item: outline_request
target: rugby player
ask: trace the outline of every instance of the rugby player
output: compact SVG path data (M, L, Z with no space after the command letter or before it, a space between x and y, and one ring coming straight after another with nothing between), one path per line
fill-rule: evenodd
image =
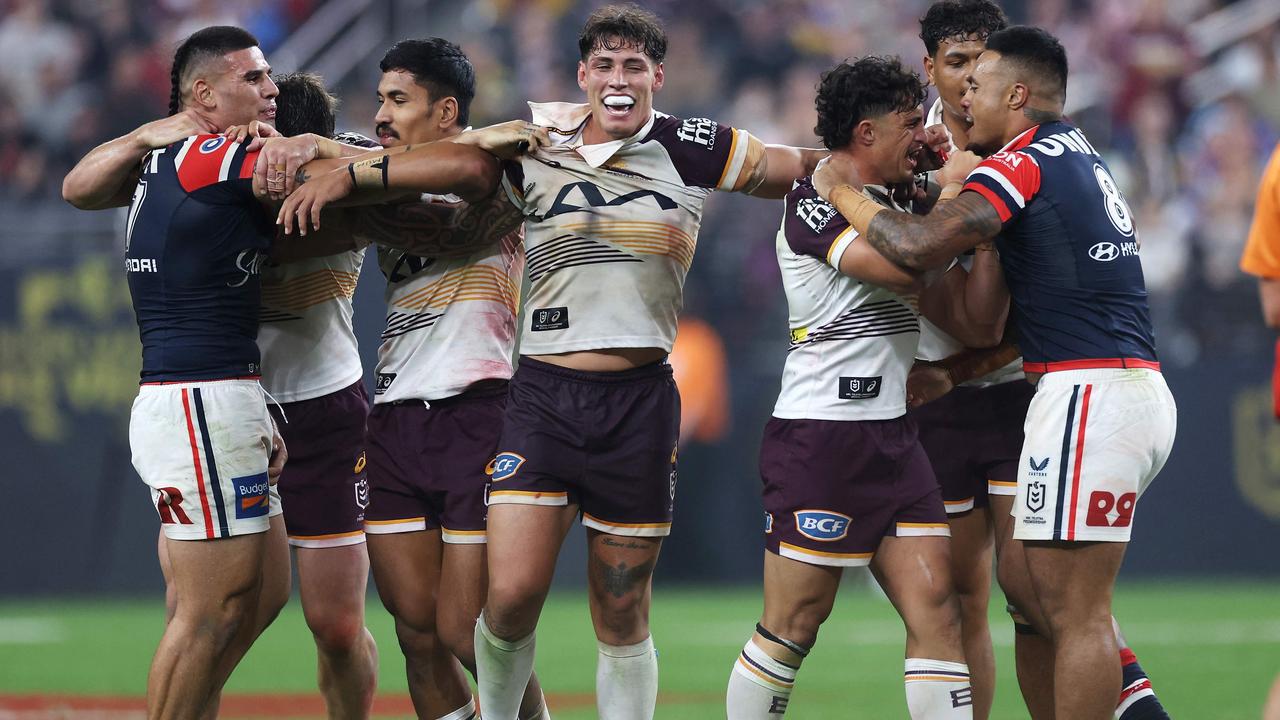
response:
M745 132L699 118L682 120L653 111L651 96L663 86L666 34L653 15L634 6L609 6L593 12L579 38L578 80L588 103L533 104L535 122L550 127L551 144L543 148L532 127L506 126L508 154L526 142L533 151L501 168L491 156L458 143L436 143L407 153L357 161L305 184L288 199L279 217L287 229L317 222L320 208L359 189L366 198L403 190L489 197L500 185L525 216L530 292L519 366L511 381L499 451L490 467L488 534L489 588L475 636L480 702L488 719L514 719L533 665L535 629L564 536L579 512L588 533L589 604L598 641L597 706L601 718L652 717L656 700L657 660L647 625L652 573L663 538L669 533L675 490L678 395L664 357L670 350L704 200L715 189L782 198L795 178L809 174L823 152L765 145Z
M973 699L960 636L960 610L950 575L947 517L939 487L906 409L906 380L921 336L916 301L922 279L881 257L803 177L788 195L776 247L790 310L791 342L780 394L760 447L765 509L764 612L730 673L726 704L729 720L761 720L785 714L801 663L816 642L820 625L831 613L844 567L869 567L906 624L905 691L912 720L973 717ZM824 73L817 94L817 133L832 153L826 164L853 167L867 197L887 207L911 213L913 203L897 204L891 188L912 182L926 143L922 81L896 59L867 57ZM960 180L974 162L957 170L952 170Z
M1067 78L1066 53L1054 37L1037 28L1014 27L992 33L970 76L968 148L988 158L969 176L960 195L923 218L884 210L828 174L815 175L815 185L879 251L905 268L921 270L949 263L958 253L995 238L1012 297L1012 312L1026 372L1038 387L1029 407L1014 506L1014 544L1023 551L1019 561L1000 563L1002 586L1031 625L1054 644L1054 716L1086 719L1111 717L1121 693L1121 662L1110 615L1111 593L1131 531L1136 502L1168 457L1177 424L1175 404L1159 371L1131 212L1104 162L1080 131L1061 118Z
M501 198L469 206L453 195L426 197L426 203L393 204L359 225L358 235L378 243L378 263L386 279L387 322L379 352L374 408L369 417L370 502L365 520L376 585L385 606L395 618L397 635L406 660L410 691L420 717L469 718L475 710L467 683L455 669L454 655L475 674L473 638L487 583L485 552L485 466L496 454L514 352L519 294L524 268L523 217ZM440 38L401 41L388 50L380 63L379 110L374 119L379 143L389 148L454 138L465 130L475 90L475 70L459 46ZM434 220L439 229L432 237L439 247L409 251L396 249L398 234L423 235L410 226ZM531 677L519 717L547 717L541 690Z
M922 301L920 359L947 366L946 389L969 368L994 367L990 373L980 374L913 412L920 425L920 438L941 484L952 534L952 572L961 603L962 635L973 682L975 718L987 718L993 701L995 672L988 617L993 545L1005 548L1012 533L1011 516L1025 417L1034 388L1024 380L1019 353L1008 341L987 354L964 349L993 341L993 336L966 334L966 323L936 325L928 320L942 315ZM925 121L931 127L944 127L948 141L943 155L968 146L968 79L990 33L1008 26L1002 10L989 0L945 0L933 4L919 23L925 48L924 69L939 93ZM1016 622L1015 657L1022 694L1034 718L1052 717L1052 645L1023 622ZM1124 687L1136 692L1121 695L1118 719L1166 717L1140 665L1117 634L1124 664ZM944 277L944 282L964 283L966 266L986 255L965 256Z

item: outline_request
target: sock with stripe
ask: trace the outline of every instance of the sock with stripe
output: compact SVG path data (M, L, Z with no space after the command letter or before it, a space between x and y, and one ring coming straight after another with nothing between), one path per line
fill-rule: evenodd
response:
M438 718L438 720L478 720L480 716L477 714L474 698L471 698L466 704L458 709Z
M1115 711L1115 719L1120 720L1169 720L1169 716L1155 694L1148 677L1139 664L1135 654L1127 647L1120 651L1123 676L1123 684L1120 700Z
M780 717L785 714L800 665L799 660L793 664L780 661L773 658L757 645L754 637L747 642L734 665L729 681L726 699L727 720L767 720Z
M910 720L972 720L973 698L968 669L965 663L907 657L905 664L904 681Z
M515 641L505 641L494 635L489 629L483 611L476 624L474 642L477 670L477 687L484 716L487 720L516 720L524 692L533 671L535 647L535 637L533 633Z
M615 646L599 642L596 681L598 717L602 720L649 720L654 717L658 684L658 671L657 656L651 637L647 637L639 643L623 646Z
M546 701L545 695L542 695L538 706L536 710L520 717L520 720L551 720L548 707Z

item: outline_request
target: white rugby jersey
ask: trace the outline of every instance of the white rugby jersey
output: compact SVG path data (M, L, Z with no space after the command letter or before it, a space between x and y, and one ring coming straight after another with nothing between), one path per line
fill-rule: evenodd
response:
M519 227L499 240L468 255L459 257L426 257L380 246L377 250L379 266L386 279L387 324L381 336L374 403L385 403L403 400L436 400L459 394L476 381L511 378L520 290L525 263L522 231ZM423 200L453 204L463 202L456 196L424 196Z
M582 145L581 134L589 115L589 106L564 103L531 104L534 123L550 127L553 144L507 165L502 184L513 203L527 216L526 237L530 292L519 352L531 355L630 347L655 347L670 352L675 337L685 278L692 262L705 199L714 189L731 190L747 162L750 134L701 118L681 120L655 111L638 133L630 138L594 145Z
M921 316L921 334L917 356L920 360L937 361L964 350L965 346L926 318ZM1025 374L1022 369L1022 359L1018 358L1004 366L986 375L961 384L970 387L982 387L1000 384L1011 381L1025 379ZM926 119L926 127L942 124L950 143L944 153L944 157L954 150L954 140L943 122L943 106L939 97L932 105ZM956 259L967 272L972 268L972 255L966 255Z
M340 390L361 379L363 373L352 325L352 300L364 256L364 248L328 256L263 267L259 333L257 339L262 359L262 385L275 399L283 403L312 399Z
M783 220L776 237L776 250L788 302L791 343L782 378L782 386L773 414L777 418L854 421L893 419L906 413L906 379L916 353L920 332L915 297L903 297L887 289L849 277L838 270L841 257L858 235L843 216L814 190L809 177L799 180L786 198ZM885 206L901 210L881 187L867 185L862 192Z

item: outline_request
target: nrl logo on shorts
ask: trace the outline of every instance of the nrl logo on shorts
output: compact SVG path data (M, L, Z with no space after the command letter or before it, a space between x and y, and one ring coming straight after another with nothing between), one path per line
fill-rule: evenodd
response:
M1045 484L1040 482L1031 482L1028 487L1028 492L1026 498L1026 505L1029 511L1036 513L1042 510L1045 504L1046 488Z
M1049 475L1046 471L1050 458L1046 457L1038 463L1033 456L1029 456L1029 463L1030 469L1028 474L1032 476L1041 477L1046 477Z
M525 458L515 453L503 452L494 457L485 468L485 474L491 476L493 482L501 481L514 476L520 466L525 462Z
M838 212L831 204L819 199L804 198L797 203L796 214L801 219L816 233L822 232Z
M367 477L362 477L354 486L356 505L363 510L368 508L369 502L369 487Z
M796 527L801 534L811 539L824 542L829 542L843 539L847 533L851 518L843 514L818 510L802 510L794 512Z

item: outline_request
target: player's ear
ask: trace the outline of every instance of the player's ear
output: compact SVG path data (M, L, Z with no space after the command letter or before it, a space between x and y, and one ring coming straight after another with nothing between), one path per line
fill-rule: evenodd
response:
M664 65L661 63L657 63L655 70L655 77L653 87L653 91L656 92L661 89L664 83Z
M933 75L934 67L934 62L932 57L928 55L924 56L922 61L925 72L928 85L936 85Z
M876 130L875 123L869 119L864 119L855 126L851 134L851 139L855 144L870 145L874 143L876 136Z
M441 128L448 128L453 126L457 121L459 113L458 104L456 98L451 96L447 96L438 103L437 117L438 123Z
M192 88L192 97L195 102L207 109L214 109L216 106L216 94L211 84L203 77L198 77L194 82Z
M1015 82L1009 88L1007 101L1008 105L1011 110L1019 110L1025 106L1030 98L1030 89L1024 84Z
M587 87L586 79L587 77L587 70L585 61L581 61L578 63L577 78L578 84L581 90L586 91Z

